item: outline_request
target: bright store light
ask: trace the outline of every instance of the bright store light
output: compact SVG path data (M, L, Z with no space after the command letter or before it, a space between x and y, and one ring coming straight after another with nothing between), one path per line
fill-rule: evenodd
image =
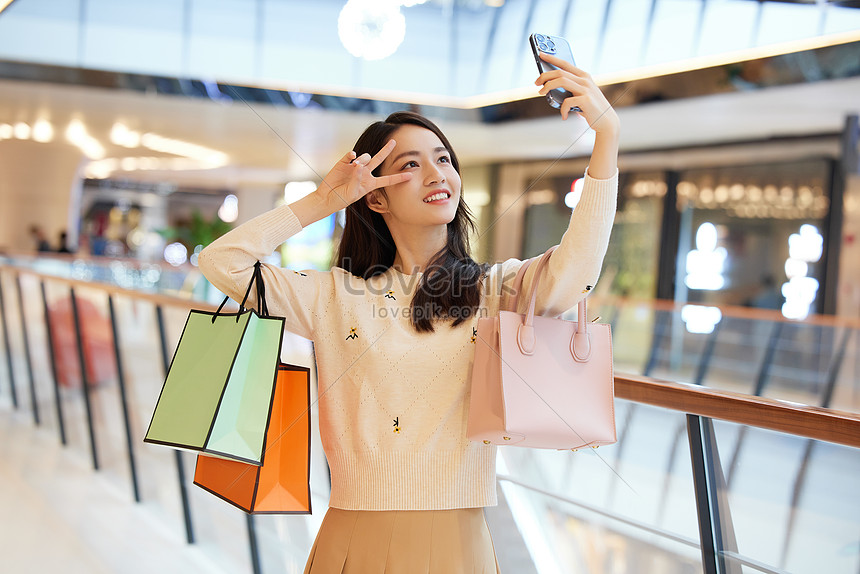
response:
M417 5L423 4L427 2L427 0L399 0L399 4L404 7L411 7Z
M377 60L386 58L395 52L405 37L405 20L398 3L392 0L349 0L340 12L338 19L338 35L343 45L353 56L369 60Z
M163 255L166 262L175 267L177 267L187 262L188 254L187 250L183 244L178 242L169 244L165 247Z
M788 241L790 257L785 263L785 271L789 281L783 284L781 290L782 294L785 298L785 302L782 307L782 314L789 319L801 320L806 318L810 313L819 289L819 283L817 279L807 276L809 269L809 264L819 261L823 253L823 238L815 225L805 224L800 227L799 233L791 234Z
M284 200L286 204L290 204L315 191L317 187L315 182L311 181L295 181L286 183L284 190Z
M722 317L720 309L716 307L712 307L695 305L685 305L682 309L682 318L688 332L699 334L709 334L713 332L717 324L721 321Z
M32 138L36 141L42 143L50 142L54 136L54 130L52 124L45 119L40 119L35 124L32 131Z
M228 223L234 222L238 217L238 198L234 195L231 194L226 196L218 211L218 215L221 220Z
M800 232L789 237L789 249L790 257L796 259L809 262L814 262L819 261L823 253L823 238L816 227L813 225L805 224L800 227Z
M696 235L696 243L699 250L711 252L716 250L718 238L716 226L711 223L707 222L700 225Z
M14 131L13 127L9 124L0 124L0 139L10 139L13 137Z
M717 247L718 237L716 226L709 222L702 223L696 233L696 249L691 250L686 256L686 274L685 283L688 288L699 290L718 290L724 288L725 280L722 275L727 257L727 250L723 247Z
M797 277L805 277L808 272L808 262L796 259L790 258L786 260L785 269L786 276L790 279Z
M31 128L27 123L23 122L19 122L14 125L14 134L15 138L23 140L29 139L31 132Z
M783 285L781 291L786 300L782 307L782 313L786 318L800 320L804 319L811 313L811 307L815 300L819 287L819 283L815 278L809 277L795 277Z
M571 209L575 209L579 202L580 201L584 185L584 178L580 178L571 183L571 191L566 194L564 200L565 205Z

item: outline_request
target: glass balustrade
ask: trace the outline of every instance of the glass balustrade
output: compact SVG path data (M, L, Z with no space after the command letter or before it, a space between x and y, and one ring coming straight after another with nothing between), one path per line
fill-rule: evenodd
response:
M486 511L489 517L509 516L511 531L494 531L503 571L601 573L606 572L667 573L710 572L701 551L702 496L698 489L696 460L703 461L714 483L721 572L856 573L860 565L860 488L860 449L718 420L703 419L676 410L616 399L617 444L576 453L507 447L498 456L500 506ZM173 537L188 537L232 572L253 571L249 536L254 538L259 572L300 571L325 512L329 494L328 471L319 440L316 408L312 409L312 516L248 516L192 484L195 456L142 442L163 381L165 361L169 361L190 308L205 305L204 289L188 275L152 287L111 293L94 279L125 287L107 263L85 278L92 283L70 286L65 279L76 279L73 262L63 269L6 260L0 264L5 349L0 367L0 413L13 411L12 379L18 411L39 420L41 430L65 441L70 452L95 468L110 487L127 491L130 502L137 499ZM613 326L616 371L856 412L858 403L857 326L837 321L784 322L771 315L747 317L726 313L712 333L691 333L686 327L681 310L653 303L594 301L588 312ZM311 367L315 397L314 356L309 341L287 335L281 357L285 361ZM153 296L153 292L194 294L200 302ZM691 439L691 419L704 428L703 443ZM185 476L178 481L178 460ZM87 369L78 368L82 354Z

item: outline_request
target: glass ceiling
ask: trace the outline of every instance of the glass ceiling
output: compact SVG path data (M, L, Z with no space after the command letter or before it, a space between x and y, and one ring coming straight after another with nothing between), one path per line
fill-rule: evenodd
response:
M15 0L0 16L0 60L197 79L286 90L461 107L471 107L533 96L536 70L527 39L531 32L566 36L578 65L607 83L828 45L860 40L860 11L851 3L730 0L439 0L426 2L378 0L122 0Z

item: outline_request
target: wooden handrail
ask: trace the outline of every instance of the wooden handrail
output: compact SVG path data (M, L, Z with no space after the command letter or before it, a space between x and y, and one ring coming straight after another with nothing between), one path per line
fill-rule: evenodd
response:
M17 274L26 275L53 282L67 285L71 287L78 287L90 290L100 290L107 294L127 296L150 302L157 305L176 307L188 309L197 309L211 311L215 311L217 307L208 303L196 300L187 299L177 296L142 292L138 290L128 289L111 284L73 279L37 272L29 269L0 263L0 270L9 270Z
M792 434L808 438L860 448L860 415L727 391L689 384L665 381L635 375L615 374L615 394L617 398L725 421ZM132 297L157 304L190 309L216 310L214 306L202 302L166 295L150 294L105 284L58 277L8 265L0 264L0 270L6 270L72 286L98 290L108 293Z
M715 305L704 303L689 303L689 305L717 307L724 317L731 317L752 320L833 327L850 328L860 328L860 318L825 315L810 315L802 320L787 319L777 310L754 308L731 305ZM592 295L589 300L590 307L602 305L625 307L642 306L661 311L678 312L687 304L663 299L640 299L610 296Z
M761 397L714 389L696 385L658 380L634 375L615 375L615 396L618 398L725 421L792 434L808 438L860 448L860 415Z
M777 310L755 308L732 305L716 305L704 303L688 303L692 305L708 306L718 308L723 316L752 320L845 328L860 328L860 318L813 314L800 321L786 318ZM654 310L678 312L687 304L663 299L642 299L594 294L590 299L591 305L638 306L645 306ZM8 251L0 254L12 257L35 259L40 258L48 258L71 263L80 260L106 265L118 261L136 268L142 266L142 263L132 259L119 259L102 256L83 256L72 254L60 254L51 252ZM191 269L197 269L186 262L176 270ZM26 268L8 264L9 267L17 270L31 272ZM55 279L60 279L56 276L43 275ZM7 266L0 263L0 267Z

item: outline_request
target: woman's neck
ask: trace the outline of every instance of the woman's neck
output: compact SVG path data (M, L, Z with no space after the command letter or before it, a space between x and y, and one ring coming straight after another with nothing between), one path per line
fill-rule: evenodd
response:
M434 255L447 244L447 226L442 225L431 228L418 229L412 228L409 233L398 232L392 229L392 234L396 247L396 254L392 266L401 273L411 275L418 273L424 273Z

